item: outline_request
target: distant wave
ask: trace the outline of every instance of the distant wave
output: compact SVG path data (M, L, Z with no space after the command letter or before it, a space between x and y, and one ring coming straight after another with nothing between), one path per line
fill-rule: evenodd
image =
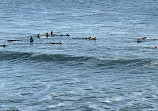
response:
M32 54L30 53L17 52L7 51L2 51L4 52L0 52L0 60L10 60L21 59L25 59L25 60L29 58Z
M97 62L97 66L99 67L108 66L140 66L146 64L150 64L151 60L147 59L107 59L105 60L100 60Z
M6 51L4 52L0 52L0 60L27 60L40 61L38 62L42 61L46 62L53 61L85 61L91 59L91 57L87 57L81 56L83 57L77 57L69 55L59 54L42 54L27 52L18 52Z
M64 63L68 62L79 63L88 63L92 65L92 64L98 67L106 66L123 65L138 65L149 64L153 65L153 62L151 62L156 60L154 59L138 59L140 58L134 59L123 59L117 58L119 59L113 58L110 59L105 57L105 58L88 57L86 56L75 56L60 54L40 54L25 52L16 52L6 51L4 52L0 52L0 60L13 60L17 61L20 60L24 61L26 60L40 62L53 62Z

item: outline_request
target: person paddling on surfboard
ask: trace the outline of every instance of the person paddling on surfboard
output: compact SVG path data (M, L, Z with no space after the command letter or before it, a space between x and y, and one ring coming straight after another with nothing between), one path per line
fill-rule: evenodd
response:
M158 49L158 46L153 47L156 49Z
M38 39L40 37L40 33L38 33L37 35Z
M49 35L48 31L46 34L47 38Z
M52 37L54 35L56 35L52 29L51 33Z
M60 42L57 43L53 42L49 44L62 44L61 40Z
M2 45L0 45L0 47L4 47L4 49L7 45L5 43Z
M146 36L142 36L144 37L142 37L140 38L144 40L148 38Z
M31 44L34 40L32 35L30 38L30 42Z
M20 40L16 40L8 39L7 42L17 41L21 41Z

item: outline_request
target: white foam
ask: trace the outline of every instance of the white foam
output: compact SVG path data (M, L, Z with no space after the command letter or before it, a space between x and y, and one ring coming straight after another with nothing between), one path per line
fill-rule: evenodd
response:
M52 97L49 95L47 95L43 97L42 101L48 100L52 100Z
M142 92L134 92L133 94L136 96L140 96L144 93Z
M150 62L152 66L153 65L158 65L158 60L154 60Z
M14 93L10 95L13 97L22 97L21 93Z
M108 103L108 104L112 102L113 101L107 100L106 100L102 102Z
M120 97L115 97L111 99L114 101L122 101L123 99L123 97L119 96Z
M89 108L98 109L98 106L94 104L90 104L89 107Z
M118 96L119 97L108 98L102 102L109 104L113 102L116 102L124 100L124 97Z
M46 108L51 109L58 107L55 105L50 105Z
M33 57L34 57L42 55L43 54L36 53L34 53L30 56Z
M156 95L152 95L153 98L157 98L157 96Z
M58 107L65 106L65 104L64 103L60 103L56 105L50 105L46 108L50 109L53 109Z
M55 93L51 93L51 94L43 96L44 97L40 100L42 101L51 100L56 97L59 96Z

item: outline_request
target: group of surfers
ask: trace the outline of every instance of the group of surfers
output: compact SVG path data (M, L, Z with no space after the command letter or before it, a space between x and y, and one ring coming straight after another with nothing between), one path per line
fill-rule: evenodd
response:
M69 38L70 34L69 33L65 34L62 34L54 33L53 29L50 33L49 35L48 31L45 35L41 35L40 33L37 34L37 38L40 38L42 36L47 36L45 37L52 36L68 36ZM81 38L83 39L92 40L96 40L96 37L94 37L91 36L86 38ZM22 40L20 40L8 39L7 42L20 41ZM58 42L52 42L48 44L62 44L62 42L60 41ZM30 38L30 43L33 43L34 42L34 38L32 35ZM5 43L2 45L0 45L2 47L6 47L7 45Z
M61 35L54 33L53 29L49 35L48 31L45 35L41 35L39 32L37 35L38 39L39 38L42 36L47 36L45 37L52 36L70 36L70 34L69 33L62 35L64 34L59 34ZM30 43L33 43L34 41L33 36L31 36L30 39ZM62 44L61 40L60 42L55 43L57 42L55 42L49 43L52 44Z
M146 40L158 40L158 39L150 39L145 36L142 36L142 37L136 40L136 42L140 43ZM152 48L158 49L158 46L156 46Z
M37 35L38 39L39 38L42 36L47 36L45 37L52 36L68 36L69 38L70 34L69 33L65 34L60 34L54 33L53 29L49 35L48 31L45 35L41 35L39 32ZM146 40L158 40L158 39L149 39L145 36L142 36L142 37L136 40L136 42L140 43ZM96 40L96 37L95 37L89 36L91 37L83 38L81 39L92 40ZM60 42L52 42L48 44L62 44L61 40ZM34 39L32 35L30 38L30 43L33 43L34 41ZM7 42L20 41L22 40L16 40L8 39ZM5 44L1 45L0 46L4 47L8 46L4 43ZM158 49L158 46L153 47L156 49Z

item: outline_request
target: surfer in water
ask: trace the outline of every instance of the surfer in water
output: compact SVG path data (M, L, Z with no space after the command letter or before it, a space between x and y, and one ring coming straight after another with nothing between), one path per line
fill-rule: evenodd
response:
M66 35L60 34L60 36L70 36L70 34L68 32Z
M31 44L34 40L32 35L30 38L30 42Z
M60 42L54 43L56 42L49 43L52 44L62 44L61 40Z
M96 40L96 37L91 37L91 36L87 38L82 38L85 39L92 40Z
M142 37L136 40L136 42L140 43L147 39L147 37L146 36L142 36Z
M51 34L53 36L55 36L56 35L52 29Z
M7 45L5 43L2 45L0 45L0 47L4 47L4 49Z
M48 31L46 34L47 38L49 35Z
M143 41L141 39L137 39L137 40L135 41L139 43Z
M146 36L142 36L144 37L142 37L140 38L144 40L148 38Z
M40 37L40 33L38 33L37 35L38 39Z
M68 34L67 32L66 36L70 36L69 32Z
M138 43L145 41L146 40L150 41L148 40L152 41L153 40L154 41L158 40L158 39L152 39L145 37L147 36L142 36L142 37L136 40L136 42L140 42Z
M153 47L156 49L158 49L158 46Z
M96 40L96 37L90 37L89 40Z
M20 40L16 40L8 39L7 42L17 41L21 41Z
M158 49L158 46L154 46L156 47L146 47L144 48L153 49Z

